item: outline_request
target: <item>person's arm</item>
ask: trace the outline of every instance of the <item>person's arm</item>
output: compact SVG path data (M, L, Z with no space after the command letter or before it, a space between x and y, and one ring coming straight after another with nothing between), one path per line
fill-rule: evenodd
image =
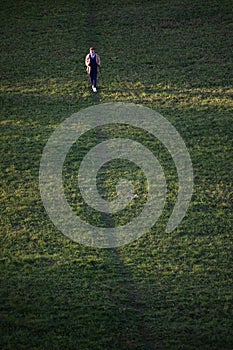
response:
M85 60L85 65L88 67L90 64L90 59L89 55L90 54L86 55Z
M99 67L101 65L100 56L98 55L96 55L96 62Z
M87 74L90 75L91 68L90 65L90 57L88 53L85 58L85 64L87 68L86 71L87 69Z

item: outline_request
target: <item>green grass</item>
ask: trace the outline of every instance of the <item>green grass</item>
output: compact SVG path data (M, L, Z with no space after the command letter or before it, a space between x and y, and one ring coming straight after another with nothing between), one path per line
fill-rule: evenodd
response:
M17 1L1 1L1 152L1 234L0 349L72 349L91 350L104 349L229 350L233 349L232 278L232 134L232 4L231 0L215 1L162 0L94 1ZM163 215L152 229L138 240L122 248L105 250L83 246L70 240L55 228L44 209L39 190L39 166L43 149L49 137L59 124L73 113L95 104L116 101L139 103L158 111L172 123L183 138L191 155L195 179L193 196L186 217L175 231L169 234L164 231L174 203L177 189L177 175L170 157L161 145L132 129L117 130L123 135L135 137L153 150L163 165L168 183L167 203ZM84 64L84 57L90 45L94 45L102 59L98 94L93 95L87 82ZM66 160L64 182L68 199L71 205L81 198L75 186L74 164L75 144ZM128 164L117 163L103 169L107 176L100 188L106 198L115 198L114 182L122 173L125 177ZM132 210L114 218L115 225L127 222L143 205L145 192ZM143 175L136 167L129 175L133 180L140 195L144 189ZM86 135L85 152L101 138L97 134ZM81 203L78 211L81 215L94 214ZM113 219L97 216L94 220L103 225ZM114 128L99 132L103 137L112 136Z

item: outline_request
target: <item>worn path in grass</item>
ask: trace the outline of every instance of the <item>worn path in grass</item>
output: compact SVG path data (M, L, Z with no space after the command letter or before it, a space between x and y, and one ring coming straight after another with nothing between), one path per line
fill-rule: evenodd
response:
M141 297L135 281L131 278L118 249L112 249L108 252L113 256L113 265L116 269L115 273L122 282L122 287L126 293L126 298L128 301L128 308L132 310L131 319L127 325L127 319L123 321L121 329L125 334L119 337L119 346L124 348L127 343L128 348L135 347L150 350L162 350L162 347L157 340L153 331L149 321L145 322L143 315L145 311L143 307L145 304ZM89 12L87 30L90 46L95 46L95 42L98 40L95 33L95 13L97 9L95 5L95 1L89 1ZM138 320L135 323L136 327L133 334L127 333L128 328L133 319ZM106 223L107 227L114 227L114 220L106 216ZM93 101L96 103L100 102L100 95L93 93ZM103 137L107 138L109 136L100 131L100 140ZM101 147L100 159L104 155L105 151L104 147Z
M129 307L132 307L133 311L133 315L132 316L137 326L135 330L135 335L134 335L137 340L131 340L132 344L139 348L151 350L162 350L164 349L155 337L155 333L151 324L149 320L144 319L143 315L148 307L145 303L145 301L140 294L137 284L130 275L130 273L125 265L123 260L120 255L119 251L117 249L111 252L114 254L116 260L116 264L119 268L118 272L119 278L124 280L124 287L128 294ZM130 346L130 341L128 341L128 342Z

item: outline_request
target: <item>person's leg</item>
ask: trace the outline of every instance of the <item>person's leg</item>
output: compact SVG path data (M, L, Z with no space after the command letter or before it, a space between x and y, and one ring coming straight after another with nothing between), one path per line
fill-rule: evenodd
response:
M91 78L92 89L95 93L97 90L96 88L97 84L97 72L93 70L92 71L90 76Z
M93 73L91 70L90 75L90 80L92 87L93 85L94 81L93 83L94 77L93 78Z
M93 74L93 84L92 84L94 87L95 89L97 86L97 71L94 71Z

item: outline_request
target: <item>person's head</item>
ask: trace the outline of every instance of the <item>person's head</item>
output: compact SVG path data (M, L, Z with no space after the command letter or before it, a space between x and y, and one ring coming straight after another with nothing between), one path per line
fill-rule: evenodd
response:
M90 47L90 54L93 55L95 54L95 51L94 47Z

